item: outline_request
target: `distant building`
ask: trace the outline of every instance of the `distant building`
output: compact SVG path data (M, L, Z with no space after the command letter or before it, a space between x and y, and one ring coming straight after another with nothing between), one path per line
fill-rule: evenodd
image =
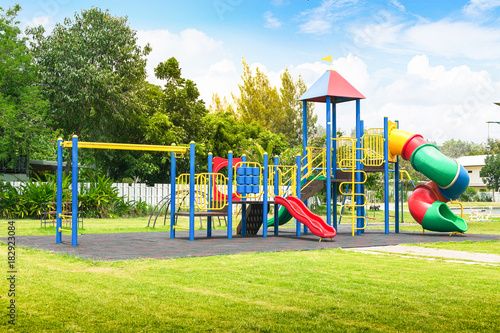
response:
M456 158L457 162L464 166L467 171L469 175L470 179L469 187L471 187L477 190L488 190L480 175L481 168L485 166L485 158L489 155L475 155L473 156L464 156L457 159Z

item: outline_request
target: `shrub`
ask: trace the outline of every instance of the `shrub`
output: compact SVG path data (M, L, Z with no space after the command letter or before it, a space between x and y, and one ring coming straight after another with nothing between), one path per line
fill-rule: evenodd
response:
M466 191L461 195L461 200L467 202L471 202L480 200L479 199L478 192L474 188L468 187Z

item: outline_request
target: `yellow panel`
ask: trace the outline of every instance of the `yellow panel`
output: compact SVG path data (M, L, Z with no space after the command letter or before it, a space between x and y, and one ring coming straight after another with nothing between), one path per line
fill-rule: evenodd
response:
M110 143L86 142L78 142L78 148L104 149L127 150L153 151L162 151L182 153L186 153L189 147L175 146L151 145L130 144ZM63 147L72 147L73 145L72 141L66 141L63 143Z

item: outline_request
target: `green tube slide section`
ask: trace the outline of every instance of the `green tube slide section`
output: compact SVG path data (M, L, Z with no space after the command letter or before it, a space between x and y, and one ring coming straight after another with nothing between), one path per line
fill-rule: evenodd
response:
M278 211L278 224L281 225L285 224L291 220L292 219L292 215L282 206L281 206ZM274 217L273 217L267 220L267 226L270 227L274 226Z
M463 233L467 231L467 225L464 219L455 215L449 208L445 203L439 201L435 201L428 209L424 216L422 223L422 227L427 230L441 232L459 232Z
M414 169L420 172L435 182L442 187L447 187L456 177L458 166L457 162L450 158L442 154L436 146L431 144L424 144L415 149L411 157L411 163Z

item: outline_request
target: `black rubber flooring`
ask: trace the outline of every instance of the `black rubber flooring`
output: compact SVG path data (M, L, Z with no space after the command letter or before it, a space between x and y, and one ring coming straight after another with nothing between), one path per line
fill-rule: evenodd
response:
M177 232L175 239L170 239L168 232L120 233L94 234L83 234L78 236L78 247L71 246L71 235L64 235L62 244L57 244L55 236L16 236L16 246L35 248L49 251L54 253L74 255L74 256L93 260L103 260L110 261L148 258L157 259L164 259L186 257L195 257L257 252L294 251L317 250L335 248L354 248L374 246L396 245L406 243L425 243L459 241L471 241L500 240L500 235L476 235L472 234L456 235L450 237L448 233L420 232L402 232L398 234L391 232L388 236L381 230L372 229L359 236L351 236L350 227L341 225L338 234L333 240L325 239L320 242L317 236L310 234L296 238L295 232L289 229L280 231L280 236L274 236L271 228L268 233L268 237L256 236L242 237L233 235L233 239L227 239L225 230L214 230L211 238L206 238L206 231L195 231L195 241L189 241L187 231ZM6 242L4 237L1 241Z

